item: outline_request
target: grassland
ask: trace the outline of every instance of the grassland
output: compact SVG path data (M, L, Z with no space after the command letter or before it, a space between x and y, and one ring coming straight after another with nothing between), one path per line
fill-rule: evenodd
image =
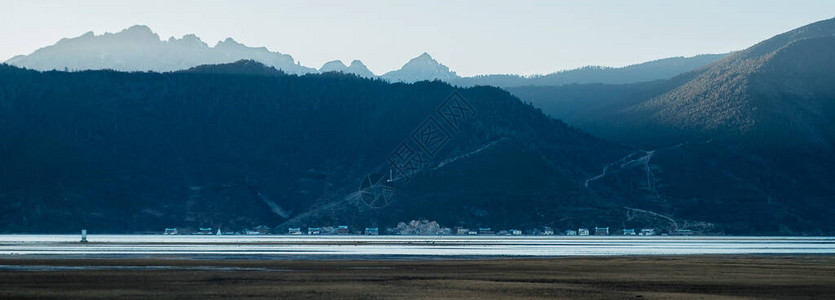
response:
M624 299L832 299L835 295L835 256L688 256L684 257L598 257L531 259L434 260L253 260L139 259L0 259L0 299L134 299L138 298L179 299L243 298L254 299L332 299L336 298L363 299L419 298L428 299L460 298L481 299L510 298L541 299L547 298ZM50 266L63 266L55 270L44 270Z

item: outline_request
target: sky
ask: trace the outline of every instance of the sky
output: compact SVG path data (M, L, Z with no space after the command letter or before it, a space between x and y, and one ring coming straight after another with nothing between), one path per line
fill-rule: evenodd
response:
M426 52L462 76L482 74L542 74L589 65L622 66L668 57L727 52L743 49L782 32L813 22L835 17L835 0L797 0L791 1L755 0L626 1L622 0L548 1L521 0L501 1L424 0L420 1L347 1L343 0L303 1L140 0L135 1L91 0L44 1L40 0L0 0L0 61L53 44L62 38L79 36L89 31L99 34L119 31L136 24L147 25L164 39L194 33L210 45L229 37L249 46L264 46L271 50L291 55L303 65L317 68L328 61L339 59L346 63L359 58L377 75L399 68L410 59Z

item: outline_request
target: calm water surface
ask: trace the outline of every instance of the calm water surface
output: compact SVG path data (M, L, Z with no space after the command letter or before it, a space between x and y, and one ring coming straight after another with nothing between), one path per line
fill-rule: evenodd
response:
M86 257L105 256L188 256L274 258L360 257L375 258L406 256L444 257L521 256L556 257L563 256L682 255L715 254L835 254L835 237L631 237L609 236L603 237L529 236L288 236L174 236L152 235L100 235L90 234L86 244L78 243L80 235L0 235L0 257L51 256Z

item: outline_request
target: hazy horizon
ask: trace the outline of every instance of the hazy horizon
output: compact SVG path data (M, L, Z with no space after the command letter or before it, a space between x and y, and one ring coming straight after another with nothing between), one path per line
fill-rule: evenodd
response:
M804 0L802 4L773 1L700 2L698 6L675 2L649 1L626 3L611 1L590 1L581 3L526 1L512 3L490 2L447 1L399 3L380 1L307 3L300 1L279 2L255 1L242 5L227 1L130 2L91 1L63 2L14 0L2 5L11 13L0 21L0 36L4 41L4 47L0 48L0 60L27 54L65 38L77 37L91 30L98 35L108 32L116 32L134 25L146 25L165 39L194 33L210 46L228 37L251 47L263 47L290 55L303 65L318 68L328 61L341 60L347 64L356 59L361 60L377 75L398 69L408 60L426 52L462 76L489 74L543 74L590 65L618 67L664 58L736 51L793 28L833 17L835 2Z

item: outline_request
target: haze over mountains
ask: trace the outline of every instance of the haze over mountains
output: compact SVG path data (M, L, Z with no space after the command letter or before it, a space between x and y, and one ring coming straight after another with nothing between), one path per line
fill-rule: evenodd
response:
M342 61L330 61L318 69L302 66L289 55L271 51L263 47L257 48L248 47L229 38L211 47L194 35L186 35L179 39L173 37L164 41L147 26L137 25L116 33L107 33L97 36L90 32L75 38L62 39L55 44L38 50L28 55L20 55L5 61L11 65L42 71L55 70L98 70L109 69L121 71L150 71L163 72L183 70L200 65L234 62L243 59L254 60L290 74L300 74L330 72L343 72L367 78L380 78L392 82L410 82L438 80L461 86L488 85L502 87L534 85L554 85L595 82L608 83L627 83L665 79L697 68L722 58L728 54L701 55L687 58L683 57L668 58L620 68L592 66L544 75L525 76L515 75L484 75L472 77L460 77L448 67L432 58L427 52L412 59L401 68L381 75L376 75L359 60L352 61L348 67Z
M453 82L461 86L486 85L504 87L529 86L550 86L570 84L596 83L619 84L642 82L664 79L668 79L685 72L697 69L726 57L729 53L723 54L706 54L689 57L672 57L616 68L612 67L590 66L543 75L526 76L512 75L483 75L459 78Z
M669 80L623 85L573 85L549 87L514 87L509 90L543 108L546 113L568 121L595 134L614 140L647 146L656 141L668 141L672 138L682 141L718 137L729 139L752 138L755 143L768 141L786 145L786 139L812 144L828 149L833 148L831 130L835 130L829 121L833 82L831 42L835 35L835 20L830 19L805 26L779 35L699 69L679 75ZM657 129L669 133L658 137L659 131L632 132L625 137L623 129L636 127Z

